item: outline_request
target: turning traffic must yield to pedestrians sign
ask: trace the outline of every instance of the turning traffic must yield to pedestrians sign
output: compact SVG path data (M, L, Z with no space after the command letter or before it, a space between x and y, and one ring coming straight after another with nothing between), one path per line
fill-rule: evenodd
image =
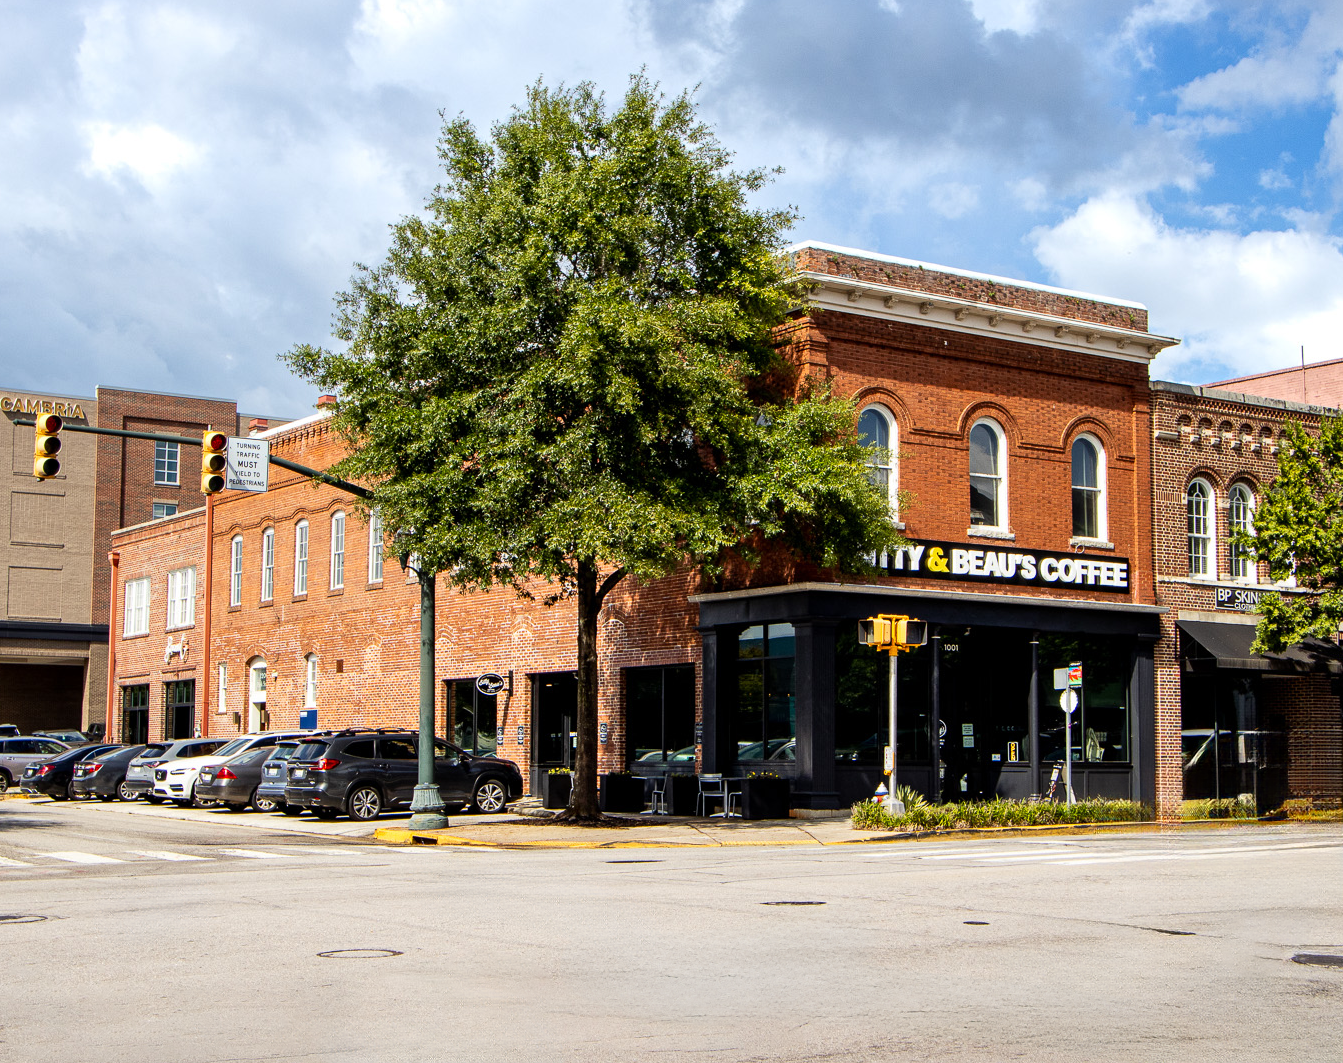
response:
M251 437L228 437L225 489L252 492L265 492L268 488L269 453L269 441Z

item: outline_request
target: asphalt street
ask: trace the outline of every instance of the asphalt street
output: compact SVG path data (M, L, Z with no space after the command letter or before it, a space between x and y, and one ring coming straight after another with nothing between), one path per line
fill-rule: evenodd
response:
M1049 837L945 840L834 847L530 851L378 845L365 838L303 833L252 823L105 813L88 806L0 801L0 1060L56 1061L808 1060L1251 1060L1337 1063L1343 1043L1343 967L1295 963L1294 955L1343 956L1343 829L1335 825Z

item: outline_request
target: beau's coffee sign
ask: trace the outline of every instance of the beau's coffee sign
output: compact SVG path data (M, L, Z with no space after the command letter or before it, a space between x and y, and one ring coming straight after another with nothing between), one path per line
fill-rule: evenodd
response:
M1130 590L1128 559L1053 552L1012 549L998 549L972 544L922 541L905 546L885 556L884 575L905 575L972 583L1022 585L1045 588L1064 587L1125 594Z

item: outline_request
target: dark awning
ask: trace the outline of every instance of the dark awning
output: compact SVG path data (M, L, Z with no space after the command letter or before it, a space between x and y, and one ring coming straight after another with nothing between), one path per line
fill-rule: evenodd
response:
M1256 632L1255 626L1247 624L1178 620L1177 625L1184 637L1181 641L1181 658L1192 663L1207 662L1212 668L1283 673L1325 672L1343 675L1343 650L1335 643L1311 638L1290 647L1282 654L1258 654L1250 651Z

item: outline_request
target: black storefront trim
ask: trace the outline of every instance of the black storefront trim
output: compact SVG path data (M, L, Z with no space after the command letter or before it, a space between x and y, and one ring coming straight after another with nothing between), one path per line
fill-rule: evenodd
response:
M1177 620L1177 626L1182 635L1182 660L1187 671L1199 672L1212 669L1297 674L1316 672L1343 674L1343 649L1331 642L1311 638L1290 647L1280 654L1257 654L1250 649L1258 629L1254 625L1201 621Z
M935 625L981 625L1039 632L1126 636L1136 640L1129 682L1131 762L1124 770L1129 778L1129 796L1150 803L1155 800L1155 694L1153 646L1160 636L1161 607L1084 599L1059 599L1022 595L986 594L854 584L801 583L777 587L694 595L689 600L699 607L703 654L702 719L703 723L702 762L706 771L723 770L734 757L726 707L734 704L734 669L718 665L734 663L736 633L745 626L785 622L794 625L796 652L796 761L795 792L830 795L836 790L834 676L835 631L838 624L883 612L908 614ZM1033 686L1030 695L1032 775L1038 778L1038 716L1040 703L1048 693Z
M84 624L31 621L0 621L0 639L27 639L57 641L77 641L99 643L108 643L108 625Z

